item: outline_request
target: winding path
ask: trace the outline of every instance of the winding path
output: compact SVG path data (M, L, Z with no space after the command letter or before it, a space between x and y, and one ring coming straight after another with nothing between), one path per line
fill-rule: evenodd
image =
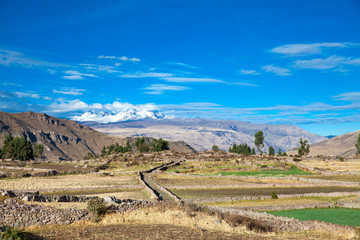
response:
M145 187L145 188L152 196L154 198L158 200L175 201L181 201L181 199L167 189L159 185L153 180L152 176L160 171L163 171L169 168L179 164L185 160L174 160L170 162L169 162L146 171L138 172L140 181L142 182Z

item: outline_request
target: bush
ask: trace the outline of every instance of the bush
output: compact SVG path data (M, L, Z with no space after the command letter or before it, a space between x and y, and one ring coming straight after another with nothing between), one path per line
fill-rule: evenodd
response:
M212 147L212 151L216 151L215 152L219 151L219 147L217 145L213 145Z
M92 198L94 199L90 199L87 203L87 208L91 214L92 219L94 222L98 222L101 218L101 216L105 214L107 209L106 204L103 198Z
M0 233L0 239L9 240L19 240L26 239L22 237L22 233L18 229L9 227L6 227L5 231L2 233Z
M278 197L276 193L272 191L270 194L271 198L274 199L278 199Z
M164 140L161 138L159 139L153 139L151 145L151 149L153 152L157 152L167 150L169 150L168 142Z

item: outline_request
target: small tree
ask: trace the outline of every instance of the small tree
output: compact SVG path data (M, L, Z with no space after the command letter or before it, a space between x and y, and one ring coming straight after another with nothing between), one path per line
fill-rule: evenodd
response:
M272 156L275 154L275 150L271 145L269 148L269 155Z
M282 156L282 152L280 148L278 150L278 156Z
M136 143L135 141L135 146L136 146L139 152L148 152L149 150L149 145L145 142L145 138L143 137L141 138L137 138Z
M34 149L34 156L38 158L39 158L43 155L44 147L42 144L35 144Z
M256 155L255 149L254 146L251 150L251 155Z
M213 145L212 147L212 151L216 151L215 152L219 151L219 147L217 145Z
M309 145L307 140L302 140L304 139L300 138L300 147L298 149L298 155L300 156L304 156L306 157L310 152L310 145Z
M98 222L101 218L101 216L105 214L107 209L106 204L103 198L91 198L87 203L87 208L91 214L92 219L94 222Z
M101 151L101 156L103 157L107 154L106 147L107 146L103 146L102 150Z
M262 149L264 146L264 136L262 131L259 131L255 133L255 140L254 142L257 149L260 154L262 154Z
M356 155L360 155L360 134L359 134L357 142L355 145L356 149Z
M159 139L153 139L151 145L151 150L155 152L164 151L162 150L167 150L169 149L168 144L169 143L161 138Z

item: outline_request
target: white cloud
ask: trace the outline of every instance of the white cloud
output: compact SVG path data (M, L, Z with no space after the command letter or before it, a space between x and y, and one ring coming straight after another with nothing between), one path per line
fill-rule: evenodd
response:
M174 76L173 75L172 73L153 72L138 72L136 73L130 73L121 75L121 77L126 78L162 78Z
M163 84L153 84L148 87L144 88L146 90L152 90L148 92L145 93L148 94L162 94L166 91L181 91L189 89L188 87L180 86L171 85Z
M264 66L263 69L267 72L271 72L277 74L275 75L284 76L288 76L292 75L289 69L285 68L282 68L277 66L271 65L266 65L268 66Z
M81 89L69 88L63 88L62 90L58 90L54 89L53 92L55 93L69 95L75 96L80 95L82 95L84 91L85 93L85 89Z
M168 82L187 82L191 82L214 83L226 83L225 81L217 79L207 78L200 78L182 77L167 77L162 79L166 80Z
M19 87L23 86L23 85L15 83L7 82L2 82L4 83L0 83L4 86L19 86Z
M21 98L26 97L38 99L40 99L40 96L38 94L29 92L14 92L14 93L16 96Z
M61 78L72 80L80 80L85 79L81 76L77 75L72 75L68 76L64 76Z
M129 58L125 56L118 57L114 56L107 56L101 55L97 57L100 59L112 59L116 60L114 59L125 61L135 62L139 62L142 61L138 58Z
M341 94L340 94L336 96L332 97L336 100L347 101L353 101L355 102L360 101L360 92L349 92Z
M107 56L101 55L97 57L100 59L116 59L116 57L114 56Z
M321 54L323 49L326 48L341 48L354 46L358 46L360 44L355 43L343 42L334 43L324 42L325 43L304 44L290 44L284 45L271 49L270 51L274 53L282 54L290 56L303 56L315 54Z
M260 75L260 73L258 71L254 70L250 70L242 69L240 72L240 74L249 75Z
M57 63L34 59L26 56L22 53L3 49L0 49L0 65L11 66L19 66L27 68L34 67L65 67L68 65Z
M57 113L63 113L81 111L85 111L87 110L89 105L82 101L78 99L74 100L69 100L59 99L48 106L47 105L47 110L48 112Z
M360 58L354 59L347 57L342 57L334 55L327 58L320 58L308 60L296 60L294 66L294 67L298 68L307 69L317 69L321 70L330 69L343 66L346 65L360 65Z
M250 83L238 82L233 83L236 85L245 86L254 87L258 87L259 85L258 84Z
M84 79L84 75L86 77L99 77L93 74L85 73L81 73L77 71L73 70L69 70L64 72L69 75L63 76L64 79L78 80L80 80Z
M178 66L192 69L199 69L199 67L193 66L185 63L179 62L165 62L165 64Z

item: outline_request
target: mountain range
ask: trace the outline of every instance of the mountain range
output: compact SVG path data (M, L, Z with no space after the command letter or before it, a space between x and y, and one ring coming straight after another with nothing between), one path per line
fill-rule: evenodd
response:
M117 142L124 146L128 140L133 147L136 138L120 138L104 134L95 130L90 127L83 125L71 120L56 118L43 113L28 112L16 113L8 113L0 111L0 147L2 147L5 137L8 133L14 136L22 136L34 143L40 143L44 145L44 157L49 160L78 160L83 158L89 151L93 154L99 154L103 146L113 144ZM169 142L169 146L170 150L174 150L180 152L192 152L195 150L182 141ZM150 137L145 140L150 143Z
M141 120L112 123L86 122L81 122L99 131L113 136L124 137L131 137L146 136L159 138L160 137L169 140L183 140L198 151L209 150L214 145L218 145L220 149L226 150L234 143L238 144L242 143L246 143L254 148L254 136L257 131L263 131L265 139L265 149L272 145L276 150L280 149L284 151L298 146L300 138L307 139L310 144L318 142L327 139L327 138L311 133L295 126L287 125L255 124L247 122L232 120L210 120L197 118L193 119L186 118L158 119L145 118Z
M165 119L173 119L174 116L165 115L157 111L137 108L129 109L123 111L117 112L111 111L113 112L107 112L103 111L99 112L92 111L86 112L79 116L74 116L70 119L80 122L93 121L101 123L106 123L119 122L139 120L150 119L156 120Z

